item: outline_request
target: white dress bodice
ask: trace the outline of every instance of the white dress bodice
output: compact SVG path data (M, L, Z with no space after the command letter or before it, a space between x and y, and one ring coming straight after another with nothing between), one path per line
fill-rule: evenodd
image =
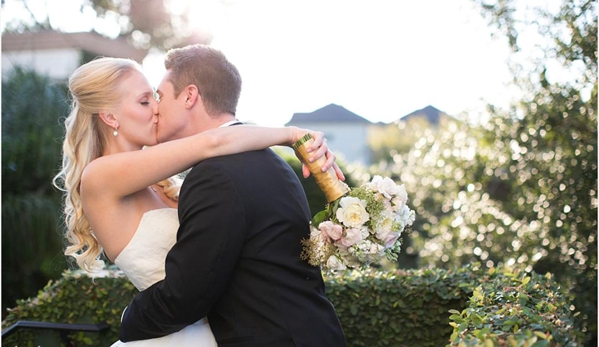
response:
M144 214L134 235L128 244L115 259L115 263L125 274L138 290L142 291L165 277L165 262L167 254L175 243L179 224L177 209L171 208L165 208L149 211ZM152 347L218 347L206 318L204 318L178 332L159 338L124 343L120 341L115 342L112 347L124 346L131 347L139 346Z
M168 252L176 242L176 235L179 225L177 209L171 208L164 208L146 212L142 217L137 230L130 241L117 257L114 262L125 274L138 290L142 291L165 277L165 261Z

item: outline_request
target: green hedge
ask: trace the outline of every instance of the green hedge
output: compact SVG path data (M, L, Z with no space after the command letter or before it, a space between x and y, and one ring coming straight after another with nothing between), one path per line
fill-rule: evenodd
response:
M471 290L472 273L468 271L450 272L442 270L412 270L406 271L398 270L390 272L371 271L367 272L347 272L327 279L327 294L335 306L341 321L349 346L400 346L439 347L447 344L452 328L449 324L449 309L461 309L466 306ZM461 282L468 285L461 286Z
M122 311L139 291L123 276L122 272L113 269L102 272L104 277L93 279L78 271L65 271L62 278L57 281L50 281L37 297L24 300L18 300L16 308L10 309L2 324L3 330L20 320L65 323L95 324L105 322L110 326L110 330L102 333L69 333L69 339L76 346L109 346L118 339L118 333ZM53 332L22 329L2 340L2 347L17 346L61 346L59 333Z
M461 347L480 346L565 346L569 347L582 346L581 337L573 328L574 313L569 310L570 305L567 297L551 277L504 268L484 270L475 265L456 269L452 271L435 269L354 272L350 271L326 276L327 294L337 309L349 346L409 346L428 347L457 346ZM67 271L61 280L51 282L34 298L19 301L18 306L10 311L2 325L6 328L19 320L71 323L108 323L111 330L101 333L74 333L69 336L75 345L108 346L117 339L121 312L137 291L118 270L106 271L106 277L92 279L77 272ZM22 330L3 340L2 346L59 346L59 333L44 333Z
M495 268L491 268L477 279L478 284L470 297L468 307L462 311L452 310L450 318L454 328L451 338L451 346L461 347L480 346L532 346L536 347L557 346L569 347L582 346L583 336L574 326L574 317L579 314L570 311L569 299L564 291L557 286L550 273L544 276L534 273L528 273L518 270L503 269L499 271Z

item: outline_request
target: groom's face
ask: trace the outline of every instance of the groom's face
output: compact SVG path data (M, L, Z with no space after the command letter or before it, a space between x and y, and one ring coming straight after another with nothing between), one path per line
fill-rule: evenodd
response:
M159 98L158 109L158 120L156 130L156 136L159 143L188 136L193 134L187 134L189 131L188 123L190 118L187 110L185 107L185 96L183 92L176 96L174 94L174 87L169 78L170 73L168 70L158 87L157 92Z

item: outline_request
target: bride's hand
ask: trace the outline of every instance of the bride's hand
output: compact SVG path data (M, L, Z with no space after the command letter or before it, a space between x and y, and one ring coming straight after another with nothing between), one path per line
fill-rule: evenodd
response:
M298 128L294 128L294 143L307 134L311 134L314 141L307 149L310 154L309 160L313 162L324 156L326 160L321 168L323 172L327 171L331 167L333 167L339 179L344 181L345 177L343 173L335 162L336 157L328 147L326 139L323 132ZM302 171L304 178L310 177L310 172L306 165L302 162Z

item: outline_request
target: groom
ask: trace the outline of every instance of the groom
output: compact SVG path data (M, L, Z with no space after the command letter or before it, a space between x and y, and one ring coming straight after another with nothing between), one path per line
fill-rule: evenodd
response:
M310 212L302 186L291 168L271 150L267 149L205 160L194 167L187 176L180 192L178 240L166 258L166 278L137 295L123 315L120 338L124 342L164 336L176 332L206 316L219 346L266 347L306 346L315 347L344 347L345 339L333 306L327 298L320 270L300 259L301 239L309 237ZM241 89L241 79L238 71L221 52L205 45L194 45L169 51L165 63L167 72L159 87L159 120L157 134L159 143L235 123L236 108Z

